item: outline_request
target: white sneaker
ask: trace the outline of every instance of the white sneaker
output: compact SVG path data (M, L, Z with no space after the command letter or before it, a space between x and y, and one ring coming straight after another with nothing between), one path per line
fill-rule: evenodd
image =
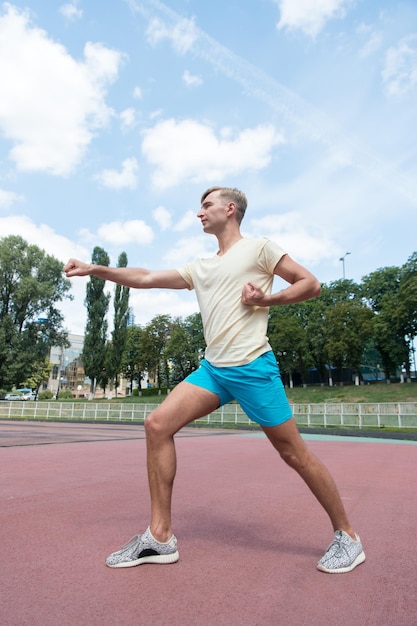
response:
M117 568L125 568L147 563L154 563L167 564L176 562L179 558L179 553L177 547L177 540L173 534L169 541L165 543L158 542L153 536L149 527L142 535L136 535L124 546L118 551L113 553L107 558L106 563L108 567Z
M331 573L346 573L352 570L358 565L365 561L365 556L359 536L356 534L356 541L351 538L345 531L337 530L333 541L329 546L324 555L317 564L317 569L324 572Z

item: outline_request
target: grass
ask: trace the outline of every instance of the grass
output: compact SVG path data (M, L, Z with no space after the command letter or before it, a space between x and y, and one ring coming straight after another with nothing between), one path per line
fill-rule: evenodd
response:
M376 403L399 402L417 402L417 382L411 383L394 383L390 384L382 383L358 386L352 385L336 386L332 387L324 386L297 387L292 389L288 388L286 390L289 401L296 404L322 403L329 402L352 403ZM164 400L166 395L153 395L155 396L137 397L137 396L125 398L120 396L113 398L112 402L157 404ZM106 399L100 400L96 399L95 402L109 402Z
M286 390L290 402L294 404L353 403L389 403L408 402L417 403L417 382L403 384L397 383L388 384L384 383L358 386L349 385L329 387L313 386L304 388L300 387ZM95 399L92 403L103 404L158 404L166 398L165 394L150 396L132 397L124 398L120 396L110 401L106 399ZM87 400L63 400L63 404L75 402L76 405L88 402ZM49 421L66 421L66 417L56 417L48 415ZM123 422L132 423L130 418L122 415L122 419L114 420L119 423ZM222 428L242 428L242 424L233 425L224 424ZM21 415L18 410L15 419L32 419L31 417ZM407 427L403 432L416 432L414 428ZM399 432L403 430L393 426L392 432ZM43 420L38 411L36 420ZM219 427L219 423L214 423L210 426ZM20 403L16 402L16 408L20 409ZM96 421L107 421L107 417ZM390 427L384 429L391 431ZM92 421L88 419L80 421ZM104 406L102 410L107 410Z
M299 387L286 390L288 398L291 403L300 404L333 402L350 403L377 403L400 402L417 402L417 383L394 383L390 384L382 383L357 386L351 385L328 387L322 387L318 386L305 388Z

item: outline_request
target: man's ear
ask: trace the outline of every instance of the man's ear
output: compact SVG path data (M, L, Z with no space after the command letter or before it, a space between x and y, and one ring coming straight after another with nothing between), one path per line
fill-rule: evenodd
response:
M237 213L236 212L237 208L235 203L233 202L229 202L227 205L227 215L230 216L231 216Z

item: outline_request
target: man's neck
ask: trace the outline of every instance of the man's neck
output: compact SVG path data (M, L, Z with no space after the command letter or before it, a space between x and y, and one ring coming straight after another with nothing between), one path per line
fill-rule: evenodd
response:
M243 238L239 230L236 231L228 232L221 233L223 234L217 236L219 247L219 249L216 255L220 256L224 255L236 242Z

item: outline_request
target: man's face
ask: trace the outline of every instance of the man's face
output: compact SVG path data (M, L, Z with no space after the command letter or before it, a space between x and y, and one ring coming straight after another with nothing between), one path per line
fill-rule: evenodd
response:
M199 211L198 211L197 216L201 221L204 232L214 234L225 225L228 219L228 215L230 214L230 201L228 204L225 198L221 196L221 191L214 191L207 196L204 200Z

